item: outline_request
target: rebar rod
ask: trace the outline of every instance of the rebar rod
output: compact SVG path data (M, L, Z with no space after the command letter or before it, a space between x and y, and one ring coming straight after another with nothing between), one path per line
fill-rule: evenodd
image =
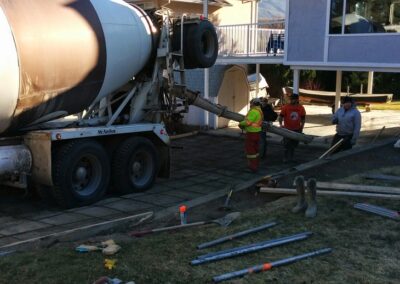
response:
M197 246L198 249L202 249L210 247L219 244L235 239L246 236L253 233L259 232L277 225L279 223L275 222L271 222L266 224L253 228L233 234L219 238L209 242L203 243Z

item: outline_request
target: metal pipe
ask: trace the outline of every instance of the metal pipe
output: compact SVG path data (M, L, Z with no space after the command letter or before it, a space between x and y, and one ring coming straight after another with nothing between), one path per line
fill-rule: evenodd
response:
M371 213L374 213L381 216L396 220L400 220L400 216L399 212L381 207L368 204L358 203L354 205L354 208Z
M31 169L32 165L32 156L30 150L24 145L14 145L10 146L0 146L0 176L25 173L29 173Z
M272 268L289 264L308 258L317 256L325 254L332 252L332 248L325 248L318 250L303 254L272 262L258 265L248 268L228 273L213 277L213 282L219 282L246 275L249 274L265 271L272 269Z
M201 244L197 246L197 249L202 249L206 248L222 243L235 239L249 235L249 234L258 232L272 227L278 224L277 222L271 222L266 224L253 228L240 232L223 237L220 238L212 241Z
M395 215L387 212L381 211L374 209L372 209L364 207L359 207L357 209L371 213L373 213L381 216L390 218L399 220L399 218L397 214Z
M367 204L356 204L353 206L357 209L358 209L374 213L379 213L388 216L399 217L399 213L395 211L380 207Z
M232 120L239 122L243 120L245 116L239 113L233 112L227 109L227 107L221 105L215 104L201 97L198 93L188 90L187 90L183 96L187 98L190 104L194 105L200 108L205 109L219 116ZM266 127L267 131L281 136L300 141L305 143L309 143L313 140L312 136L302 134L297 132L291 131L287 129L274 126L269 123L264 123L265 128ZM178 91L176 96L182 95Z
M284 244L293 242L305 239L312 235L312 232L303 232L305 233L298 234L290 237L290 238L286 237L273 240L269 242L259 245L252 246L248 248L244 248L240 249L234 251L216 255L205 258L197 259L191 261L191 265L197 265L201 264L220 260L254 252L262 250L273 247L279 246Z
M251 248L251 247L263 245L268 243L272 243L276 241L275 239L271 240L264 241L257 243L253 243L251 244L233 248L210 253L203 255L197 256L197 259L201 259L208 258L212 256L221 255L221 254L230 253L239 250ZM289 239L293 237L294 236L288 236L280 238L280 240ZM302 234L297 234L300 235L304 235L304 233L300 233ZM296 236L298 235L293 235Z

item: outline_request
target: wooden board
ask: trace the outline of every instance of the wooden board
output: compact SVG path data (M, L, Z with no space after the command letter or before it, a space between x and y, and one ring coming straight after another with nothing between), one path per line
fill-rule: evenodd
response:
M329 182L317 182L317 188L322 189L327 189L349 191L364 192L379 193L400 194L400 188L394 187L375 186L367 185L346 184Z
M329 196L348 196L357 197L374 198L393 199L400 200L400 195L382 194L377 193L357 192L339 191L317 190L317 197L318 195ZM274 188L262 187L264 188L260 188L260 193L264 193L285 194L290 194L294 195L298 193L296 191L295 189L287 188Z
M398 176L389 175L379 174L367 174L369 175L364 175L364 178L369 179L374 179L390 181L400 181L400 177Z

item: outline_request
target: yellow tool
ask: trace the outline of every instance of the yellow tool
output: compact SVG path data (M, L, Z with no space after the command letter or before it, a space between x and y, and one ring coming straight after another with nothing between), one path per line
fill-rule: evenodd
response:
M104 259L104 267L109 270L111 270L115 268L116 266L116 264L117 260L115 259Z

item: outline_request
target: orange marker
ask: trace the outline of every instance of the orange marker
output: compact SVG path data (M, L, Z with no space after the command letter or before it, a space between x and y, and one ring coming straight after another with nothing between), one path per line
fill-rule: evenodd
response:
M180 215L181 225L187 224L187 216L186 212L187 208L185 205L183 205L179 207L179 208Z

